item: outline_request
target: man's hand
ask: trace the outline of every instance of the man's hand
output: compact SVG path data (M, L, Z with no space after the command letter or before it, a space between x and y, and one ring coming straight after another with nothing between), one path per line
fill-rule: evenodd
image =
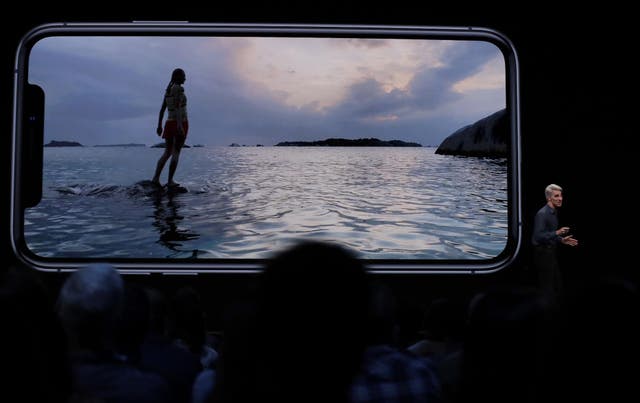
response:
M555 231L556 235L561 236L567 235L569 233L570 229L569 227L561 227L561 228Z
M158 125L156 132L159 137L161 135L163 130L161 125Z
M569 246L577 246L578 244L578 240L574 239L572 235L568 235L570 236L566 236L561 239L561 243L562 243Z

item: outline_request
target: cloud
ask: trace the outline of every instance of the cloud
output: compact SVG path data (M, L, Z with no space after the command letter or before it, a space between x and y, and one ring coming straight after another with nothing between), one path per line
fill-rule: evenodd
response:
M227 145L231 143L271 145L284 140L315 140L328 137L373 137L414 141L434 145L462 125L468 124L505 106L504 84L499 85L501 54L494 45L482 42L448 41L427 45L418 41L390 41L339 40L316 41L306 49L300 40L290 47L287 42L263 42L242 38L150 38L53 38L35 46L31 62L31 79L45 88L47 99L46 140L75 140L87 144L132 142L153 143L159 139L154 134L163 92L174 67L182 67L187 73L186 90L190 124L189 142L211 145ZM328 102L313 98L313 94L323 92L336 95ZM290 102L294 90L311 96L297 98L305 102ZM490 75L494 81L491 85L481 85ZM311 60L303 58L308 53L315 55Z
M442 58L442 64L435 66L426 66L416 72L413 78L405 88L385 91L384 84L373 79L367 79L352 85L343 101L331 109L330 113L342 119L351 117L360 120L382 120L386 116L394 116L399 119L444 108L448 105L463 98L463 94L454 88L456 84L467 77L473 76L481 70L483 66L499 55L494 45L481 43L461 43L448 48Z

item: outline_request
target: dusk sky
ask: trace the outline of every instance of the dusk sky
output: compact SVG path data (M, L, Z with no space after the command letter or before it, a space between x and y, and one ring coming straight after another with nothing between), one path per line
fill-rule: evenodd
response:
M498 48L488 42L379 39L221 37L217 38L105 37L49 37L38 42L32 50L29 68L29 81L42 87L46 93L45 140L75 140L85 145L131 143L153 144L162 141L155 133L159 111L172 70L177 67L184 68L187 78L184 88L188 99L189 132L187 144L225 146L232 143L273 145L281 141L318 140L333 137L395 139L436 146L452 132L505 107L505 61Z

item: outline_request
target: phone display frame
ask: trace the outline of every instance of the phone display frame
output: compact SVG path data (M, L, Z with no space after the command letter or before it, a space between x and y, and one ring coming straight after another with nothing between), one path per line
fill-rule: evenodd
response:
M487 41L497 46L505 56L506 104L510 126L508 148L507 191L508 195L507 240L503 253L490 260L443 261L381 260L365 261L368 269L376 273L395 274L407 273L458 274L492 273L507 267L517 257L521 247L522 236L520 188L520 106L518 58L514 46L503 34L487 28L475 27L440 27L418 26L257 24L214 24L179 22L133 22L129 23L54 23L36 27L24 36L17 49L14 77L14 99L11 188L11 245L16 256L25 264L41 271L71 271L91 261L103 261L107 259L54 259L44 258L31 252L26 244L24 232L25 207L34 197L30 188L38 179L38 172L32 172L33 160L42 159L34 150L42 151L42 137L33 133L42 130L44 116L37 116L43 113L38 107L30 104L31 95L26 96L28 84L28 62L31 49L41 39L52 36L246 36L390 38L419 38ZM264 265L265 259L222 259L208 260L186 259L127 259L116 258L107 260L121 271L135 273L189 274L206 273L255 273Z

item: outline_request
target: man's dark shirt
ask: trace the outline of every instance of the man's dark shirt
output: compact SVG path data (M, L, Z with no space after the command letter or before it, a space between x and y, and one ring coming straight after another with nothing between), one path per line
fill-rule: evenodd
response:
M558 218L555 209L553 209L546 203L536 214L534 221L534 225L532 239L532 244L535 246L555 246L562 239L555 232L558 228Z
M160 375L142 371L122 360L112 356L89 353L78 353L71 356L73 379L73 401L90 401L116 403L171 403L168 384Z

